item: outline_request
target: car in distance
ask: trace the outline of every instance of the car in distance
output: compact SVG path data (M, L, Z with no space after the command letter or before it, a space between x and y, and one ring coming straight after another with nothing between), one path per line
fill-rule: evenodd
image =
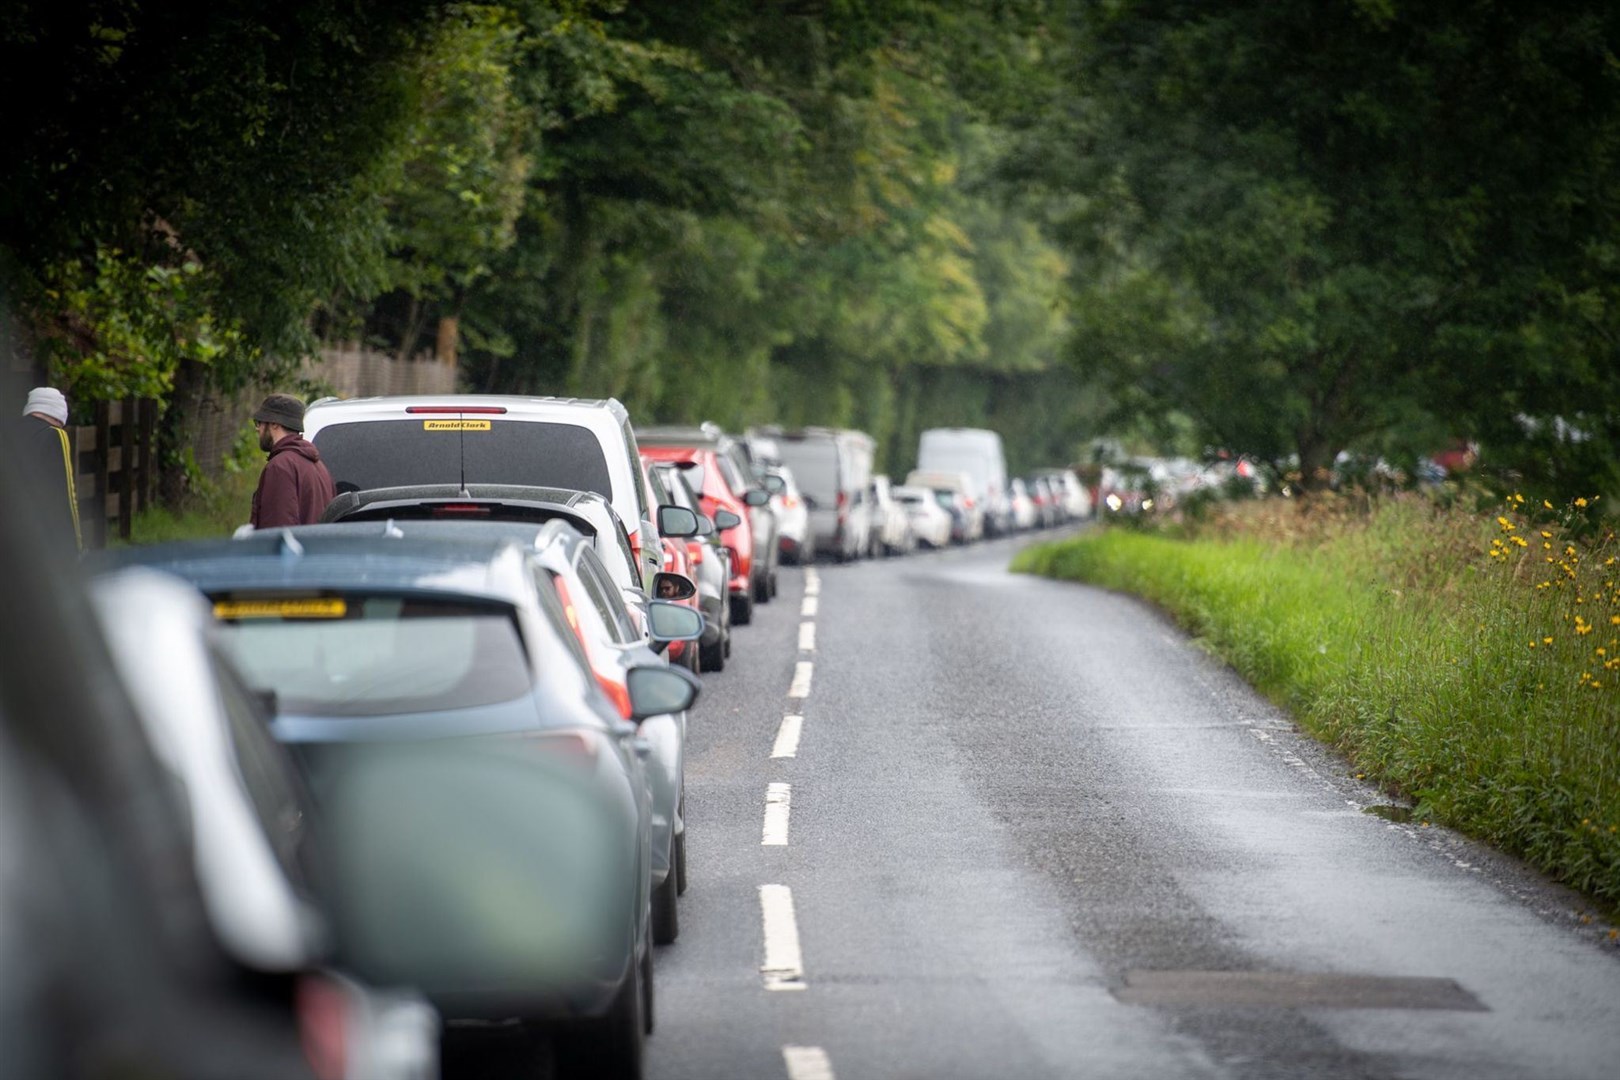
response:
M773 440L781 462L791 468L808 508L809 530L818 556L845 562L862 557L869 551L871 523L870 504L868 496L874 445L868 435L853 430L817 427L788 430L768 427L750 430L750 437Z
M906 512L914 536L919 544L934 548L942 548L951 544L953 523L951 514L938 501L934 492L930 488L901 485L892 488L891 493L898 505Z

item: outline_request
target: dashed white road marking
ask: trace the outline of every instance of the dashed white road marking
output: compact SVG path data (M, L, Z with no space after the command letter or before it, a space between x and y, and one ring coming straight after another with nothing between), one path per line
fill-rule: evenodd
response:
M802 602L801 607L801 616L807 618L816 616L818 609L818 597L811 595L807 595Z
M803 652L815 652L815 637L816 629L815 622L807 622L800 623L799 632L799 650Z
M836 1080L828 1056L821 1047L785 1046L782 1051L789 1080Z
M761 846L787 846L788 840L791 788L788 783L773 782L768 785L766 798Z
M761 967L765 989L785 991L805 989L803 965L791 891L789 887L777 883L759 886L764 934L764 961Z
M809 661L800 661L796 663L795 672L788 693L789 698L798 699L803 699L809 696L813 672L813 663Z
M772 749L771 758L776 759L796 757L803 716L795 714L786 714L783 718Z
M807 568L805 575L805 584L804 595L808 597L819 596L819 591L820 581L818 571L813 568Z

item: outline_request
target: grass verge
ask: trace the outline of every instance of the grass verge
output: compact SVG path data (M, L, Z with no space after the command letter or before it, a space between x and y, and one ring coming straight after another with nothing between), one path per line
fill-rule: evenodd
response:
M1216 524L1177 536L1115 528L1020 552L1012 569L1127 591L1156 602L1272 699L1289 708L1306 731L1344 751L1364 774L1418 800L1418 813L1509 850L1615 911L1620 908L1620 594L1614 533L1593 527L1572 508L1527 514L1520 502L1493 519L1399 498L1360 509L1345 501L1283 502L1232 509Z
M218 480L208 481L179 512L156 506L133 516L130 544L150 544L179 540L230 537L236 528L249 521L253 493L257 485L260 469L255 468L224 472Z

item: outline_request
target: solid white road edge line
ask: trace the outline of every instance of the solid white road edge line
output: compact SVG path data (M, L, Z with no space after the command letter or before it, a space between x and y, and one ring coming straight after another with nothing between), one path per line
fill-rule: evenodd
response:
M794 714L786 714L783 718L772 749L771 759L796 757L803 716Z
M805 652L815 652L815 638L816 628L814 622L802 622L799 629L799 650Z
M789 1080L836 1080L827 1054L821 1047L790 1046L783 1047L783 1056Z
M813 663L809 661L797 661L794 674L788 693L789 698L800 699L807 698L810 692L811 683L813 672Z
M802 602L801 607L801 616L807 618L816 616L818 609L818 597L811 595L807 595Z
M791 788L788 783L773 782L768 785L761 842L762 846L787 846L788 840Z
M765 957L761 969L767 991L805 990L804 973L791 891L788 886L768 883L759 887L763 923Z

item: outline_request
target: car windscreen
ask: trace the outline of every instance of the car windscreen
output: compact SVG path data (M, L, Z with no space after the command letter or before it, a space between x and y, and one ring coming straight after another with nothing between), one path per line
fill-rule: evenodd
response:
M798 440L785 438L780 441L778 448L783 463L791 469L802 493L823 506L832 507L836 501L839 479L836 443L829 439L806 439Z
M435 416L421 418L344 423L323 427L313 438L339 492L429 484L512 484L592 491L612 499L611 475L599 441L590 429L578 425L533 421Z
M499 603L403 596L345 594L313 596L215 596L215 613L222 623L224 646L247 682L257 690L274 693L278 714L339 718L431 712L498 704L525 696L533 682L513 609Z

